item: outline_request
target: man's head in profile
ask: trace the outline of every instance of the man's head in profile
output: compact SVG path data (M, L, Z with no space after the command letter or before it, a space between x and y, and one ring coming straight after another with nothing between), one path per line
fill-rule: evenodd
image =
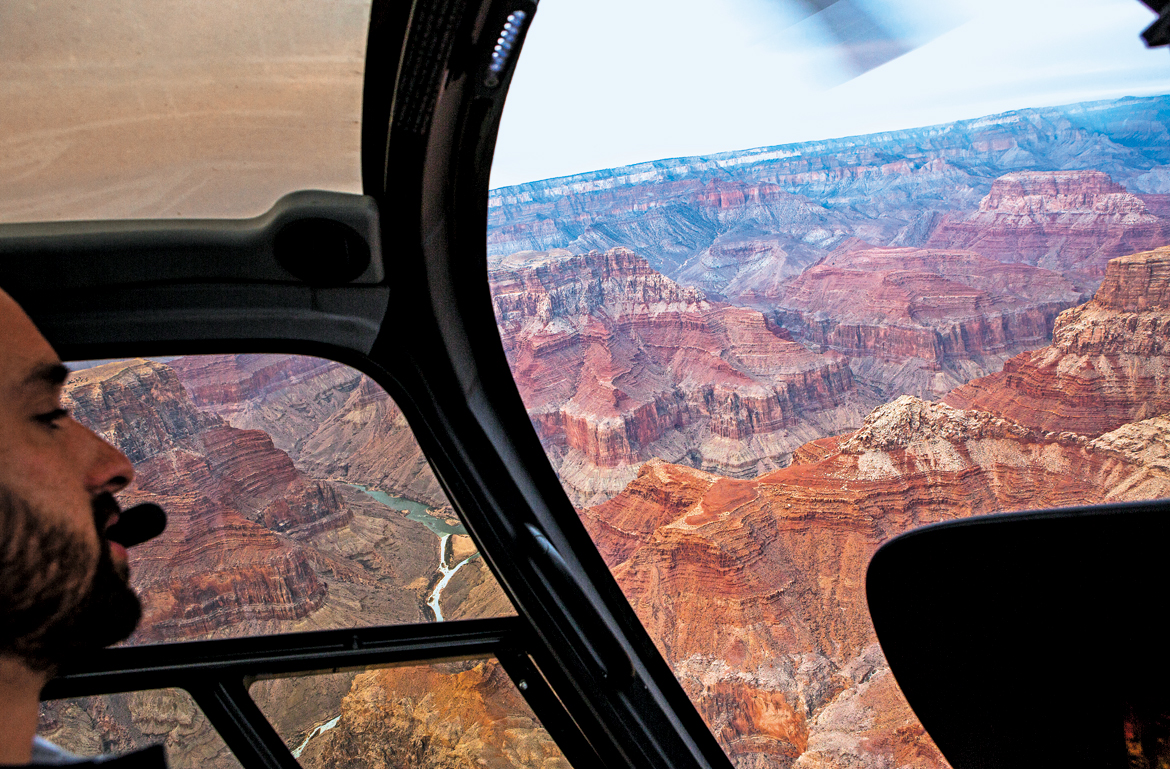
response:
M108 645L129 636L141 615L140 603L128 584L129 573L126 549L105 536L120 511L113 495L132 481L133 468L122 453L72 418L61 405L62 388L68 371L29 318L8 295L0 290L0 717L19 703L21 718L27 710L27 690L32 689L32 725L35 729L37 695L54 666L70 658L75 652ZM25 754L5 754L6 738L0 737L0 764ZM28 744L23 735L13 741L26 754Z

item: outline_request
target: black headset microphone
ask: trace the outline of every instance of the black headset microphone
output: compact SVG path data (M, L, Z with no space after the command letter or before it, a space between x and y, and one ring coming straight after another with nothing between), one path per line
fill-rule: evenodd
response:
M167 520L166 513L157 505L150 503L143 503L120 512L116 523L107 528L105 534L106 538L127 548L143 543L161 534L165 528Z

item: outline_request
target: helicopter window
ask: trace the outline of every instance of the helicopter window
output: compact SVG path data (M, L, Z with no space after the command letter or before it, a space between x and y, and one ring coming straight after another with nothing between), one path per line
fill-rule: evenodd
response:
M120 497L123 507L154 501L168 512L168 527L158 538L131 549L131 579L144 604L143 620L128 644L138 644L509 615L514 612L439 487L400 410L380 387L356 370L324 359L283 355L218 355L76 363L64 397L73 415L124 451L136 467L136 479Z
M240 765L191 696L183 690L171 688L45 701L40 707L37 735L78 756L88 757L108 752L128 752L161 743L167 752L168 765L174 769L238 769Z
M541 7L526 41L501 125L488 208L488 268L500 337L529 416L568 497L642 622L734 763L755 766L881 763L943 766L943 759L898 692L869 623L864 587L866 563L881 542L921 524L989 513L1170 496L1170 481L1161 467L1170 401L1163 327L1170 309L1161 282L1170 276L1170 71L1162 54L1145 50L1138 35L1154 18L1140 3L1086 2L1073 14L1054 14L1045 2L1012 3L1012 17L1052 21L1004 25L1005 5L840 2L730 3L713 15L704 4L674 6L668 16L647 4ZM576 42L613 41L614 55L563 56ZM580 118L580 103L608 104L606 117Z
M399 765L437 766L465 761L485 766L529 766L550 769L568 769L569 764L524 699L521 692L495 659L487 659L260 680L248 691L303 767Z
M298 4L294 14L281 2L140 3L127 0L82 5L54 1L6 5L0 30L0 168L5 170L0 197L0 221L242 217L263 214L281 195L301 188L360 192L360 127L364 63L371 0L318 1Z

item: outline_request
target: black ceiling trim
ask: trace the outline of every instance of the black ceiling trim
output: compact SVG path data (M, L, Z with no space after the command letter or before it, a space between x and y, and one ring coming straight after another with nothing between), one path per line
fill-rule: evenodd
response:
M379 198L385 193L385 176L388 130L396 81L401 61L412 5L409 0L372 0L370 24L367 40L364 76L361 136L361 161L364 194Z
M402 64L394 96L393 113L393 132L403 131L415 135L424 135L428 132L435 105L457 32L463 21L466 5L465 0L419 0L414 6L410 20Z
M108 286L146 285L161 282L234 282L323 286L340 285L377 285L385 281L379 213L376 201L370 196L336 192L307 190L288 193L261 216L243 219L207 219L109 220L0 224L0 280L15 297L34 290L58 292L73 288L95 291ZM316 234L349 233L338 238L318 239L315 250L319 258L310 260L311 279L289 271L289 265L300 270L296 253L282 253L281 248L289 228L308 230ZM348 257L357 244L367 251L360 272L352 274L356 263ZM350 270L343 279L329 268L339 259L346 262L338 268Z
M271 339L284 341L291 338L352 349L360 352L369 350L379 331L378 323L368 318L324 313L305 308L286 307L248 309L235 307L222 308L212 307L204 309L142 309L133 314L123 311L78 312L58 315L33 315L40 329L47 339L69 339L68 344L60 345L59 353L97 345L114 336L121 340L120 347L141 342L166 355L181 355L187 341L205 339L216 340L220 355L233 337L254 348L257 340ZM76 359L96 357L74 353L69 357Z
M502 650L496 657L516 685L541 723L556 742L562 753L576 769L595 769L605 765L597 752L579 725L570 715L534 662L527 654L518 650Z

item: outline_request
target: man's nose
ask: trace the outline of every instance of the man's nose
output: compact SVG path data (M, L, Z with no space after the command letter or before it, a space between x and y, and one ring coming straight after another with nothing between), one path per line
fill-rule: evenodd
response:
M129 485L134 477L134 469L127 457L118 449L87 428L82 427L94 443L93 455L87 476L87 485L90 491L95 494L104 492L115 493Z

